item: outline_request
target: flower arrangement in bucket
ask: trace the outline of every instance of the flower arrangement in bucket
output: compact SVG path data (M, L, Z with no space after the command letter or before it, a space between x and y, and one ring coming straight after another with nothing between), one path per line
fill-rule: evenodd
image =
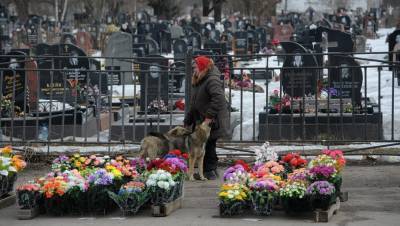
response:
M147 186L151 195L151 201L153 205L159 205L173 201L176 182L173 179L172 174L164 170L160 169L159 169L150 174L146 182L146 186Z
M105 214L108 211L113 209L115 205L113 205L114 202L109 198L108 191L116 191L116 189L120 187L121 182L120 181L121 176L122 178L122 173L114 169L114 172L108 172L113 170L107 170L103 168L100 168L88 176L89 187L88 194L88 203L89 211L95 213L101 213Z
M39 201L41 194L40 185L32 181L26 184L17 187L17 194L18 206L22 209L30 209L38 207Z
M309 197L306 194L307 189L307 185L303 183L299 182L290 182L292 183L287 183L283 185L279 192L279 194L282 200L282 203L286 212L290 213L293 212L302 212L311 210L311 205Z
M247 206L247 202L249 198L249 189L244 185L242 185L238 183L230 184L226 183L221 186L219 194L218 194L220 202L219 207L221 216L231 216L239 214L241 214L243 211Z
M337 193L339 193L341 189L342 177L340 173L344 166L345 162L344 158L340 160L343 156L339 158L332 158L331 155L323 154L317 156L317 157L310 161L309 167L310 181L312 182L320 180L326 180L334 185ZM327 153L326 151L325 149L325 153Z
M119 207L124 215L131 214L136 214L143 205L147 202L149 198L149 194L145 184L140 181L131 181L121 186L121 187L117 194L113 192L107 191L110 197Z
M249 177L248 173L245 168L242 164L237 164L231 167L230 167L226 170L225 171L223 176L224 182L233 184L236 183L247 184L249 179Z
M256 214L261 215L269 216L271 214L274 201L278 195L279 187L274 179L270 178L261 178L256 181L252 182L250 185L250 195L252 202L253 208Z
M327 181L315 181L307 188L307 192L305 193L311 197L312 203L313 208L318 209L326 210L328 209L330 205L334 203L336 198L335 188L332 184Z
M26 163L22 158L22 157L18 155L14 155L12 152L12 148L10 146L6 146L6 147L0 149L0 197L2 197L6 195L13 190L14 184L17 178L17 173L21 171L26 167Z

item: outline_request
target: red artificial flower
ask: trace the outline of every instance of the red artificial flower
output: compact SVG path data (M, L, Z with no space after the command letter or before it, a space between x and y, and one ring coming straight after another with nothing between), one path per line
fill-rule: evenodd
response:
M180 154L182 154L180 150L176 149L175 150L171 150L169 153L169 154L178 156L178 157L182 155Z
M290 164L295 167L297 167L298 162L296 158L292 158L294 159L291 159Z
M237 160L234 165L241 165L248 173L250 171L250 167L245 161L241 160Z
M182 156L184 159L188 159L189 157L188 153L183 153Z
M152 161L148 164L147 169L147 170L151 170L155 168L156 169L160 169L160 165L165 161L162 159L153 159L155 160L150 160Z

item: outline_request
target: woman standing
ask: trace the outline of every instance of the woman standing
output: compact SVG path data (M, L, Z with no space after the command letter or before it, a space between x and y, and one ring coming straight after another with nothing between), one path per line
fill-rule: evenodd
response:
M211 128L211 132L205 148L206 151L204 159L204 176L210 180L215 180L217 175L217 168L218 160L216 152L216 144L218 139L227 137L229 134L229 117L228 108L223 87L223 83L220 78L221 74L211 59L205 56L197 56L194 61L193 68L192 85L190 107L184 121L185 126L191 126L192 128L204 121L210 122Z

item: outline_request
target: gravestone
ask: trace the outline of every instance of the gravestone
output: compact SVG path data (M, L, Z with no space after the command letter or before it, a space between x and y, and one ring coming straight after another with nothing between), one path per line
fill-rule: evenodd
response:
M349 53L353 52L354 47L354 43L351 34L337 30L335 30L323 27L318 27L316 33L316 42L322 43L324 37L328 38L327 39L327 43L326 43L321 46L323 49L327 49L330 53L334 52L341 53ZM329 54L328 59L330 65L336 65L335 61L342 56L338 55L330 55Z
M171 53L172 49L172 43L171 32L166 31L162 31L164 32L161 32L161 37L160 44L161 52L166 54Z
M185 41L181 39L176 39L173 46L174 54L174 59L179 59L183 60L185 57L187 53L187 45Z
M246 54L247 54L249 46L248 40L248 36L247 32L243 31L237 31L239 32L235 32L234 36L233 45L233 50L235 55Z
M71 44L76 45L77 43L76 39L75 38L72 34L68 33L64 33L64 35L63 33L60 40L60 44Z
M253 30L248 30L247 32L248 38L249 48L250 46L249 50L253 53L258 53L260 50L258 42L258 38L257 33Z
M344 25L344 29L347 31L350 30L351 24L351 20L349 16L347 15L342 15L344 16L340 16L337 18L338 20L337 22L342 24Z
M77 43L77 47L78 46L83 49L86 53L90 53L93 49L93 40L91 34L88 32L81 31L76 34Z
M132 37L130 34L123 32L114 32L110 37L105 50L104 55L106 57L105 66L108 67L119 67L121 79L121 84L133 84L133 76L132 69L133 65L132 60L133 54ZM125 59L113 59L112 57L127 58Z
M221 55L226 55L227 53L227 47L226 43L205 43L204 46L204 50L209 50L213 52L214 54Z
M341 95L342 98L351 98L353 101L353 106L358 105L356 106L361 106L361 92L363 77L362 71L360 66L353 58L347 57L341 57L336 60L334 65L329 66L338 66L340 69L333 69L329 70L330 88L336 89L338 93L338 99Z
M51 46L45 43L41 43L37 45L36 45L35 49L35 53L37 56L48 55L50 54L50 48Z
M210 39L216 41L214 42L219 42L220 40L220 35L221 35L219 31L217 30L211 30L209 34L209 37Z
M316 89L318 77L318 69L307 69L303 67L313 67L317 66L317 62L314 56L310 55L301 55L305 53L309 53L309 51L299 44L294 42L281 42L282 47L287 54L296 54L294 55L286 56L283 64L283 68L288 67L292 69L282 69L282 82L283 92L293 97L302 97L311 94L311 95L316 94Z
M147 106L153 101L157 101L158 100L163 101L166 106L168 103L168 88L169 84L168 67L168 59L164 57L157 55L149 55L148 58L144 58L140 61L144 63L140 67L142 71L139 76L140 86L140 110L145 111Z
M170 80L169 78L170 83L169 86L171 87L168 89L174 93L180 93L184 87L185 86L183 83L186 74L185 71L185 63L181 61L175 61L171 67L172 67L172 69L170 75Z
M23 52L15 51L10 51L7 55L0 58L0 68L2 68L3 75L2 88L2 95L6 98L13 102L14 99L14 104L22 110L23 110L24 106L24 101L27 90L25 86L25 75L26 77L25 64L26 56Z
M365 52L366 48L366 42L367 40L365 36L361 35L358 35L357 34L355 43L356 47L356 52L361 53Z
M108 75L105 71L101 71L101 62L96 59L89 59L90 66L90 70L88 78L89 89L91 89L92 94L90 95L95 95L96 90L98 90L99 94L101 94L106 95L108 91Z
M261 50L262 49L265 47L266 47L267 43L267 34L266 29L260 27L256 29L256 33L258 41L258 44Z
M188 46L191 46L193 50L197 50L201 49L202 44L201 37L200 33L196 32L192 32L188 38Z
M41 30L40 32L41 26L41 19L39 16L33 15L34 16L30 16L26 24L25 25L27 33L27 37L29 45L32 46L36 45L41 42L41 37L40 39Z
M90 68L89 61L84 51L75 45L69 44L58 44L50 46L50 55L55 56L63 56L59 58L54 58L54 66L52 60L40 61L38 63L38 69L46 69L39 72L40 88L40 98L57 100L63 102L65 97L66 103L74 104L77 102L84 102L86 97L85 88L87 85L87 72ZM52 73L48 70L54 67L55 71Z
M392 52L396 44L399 43L400 45L400 30L396 30L390 34L387 39L388 41L388 51L391 52ZM392 62L393 62L393 53L389 53L388 56L389 61Z
M143 35L132 35L132 39L133 43L137 44L138 43L144 43L146 39L147 38Z
M160 54L160 49L157 43L154 39L150 38L149 38L145 40L146 46L147 44L148 53L149 55L153 55Z

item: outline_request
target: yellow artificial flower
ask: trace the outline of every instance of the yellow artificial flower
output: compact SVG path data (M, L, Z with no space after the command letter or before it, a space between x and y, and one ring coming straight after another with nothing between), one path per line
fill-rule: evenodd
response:
M10 155L12 151L12 150L11 146L7 146L1 149L1 153L5 154L6 155Z
M79 161L83 163L84 161L85 163L86 158L85 157L81 157L80 156Z

